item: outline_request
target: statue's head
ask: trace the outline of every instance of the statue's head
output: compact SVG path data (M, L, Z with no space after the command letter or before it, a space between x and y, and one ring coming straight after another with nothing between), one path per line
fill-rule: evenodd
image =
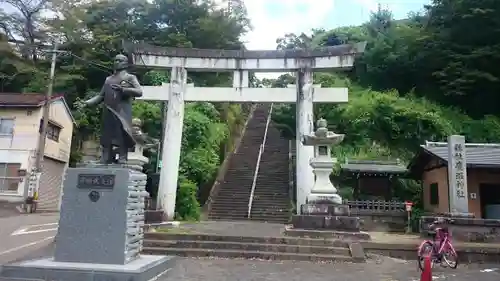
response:
M114 61L114 69L117 70L122 70L127 68L128 66L128 59L125 55L121 54L119 54L115 56Z

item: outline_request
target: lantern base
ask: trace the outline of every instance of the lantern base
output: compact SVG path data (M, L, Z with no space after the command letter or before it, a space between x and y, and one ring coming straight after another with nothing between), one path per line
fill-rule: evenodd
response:
M311 193L307 198L306 204L342 204L342 199L339 194L333 193Z

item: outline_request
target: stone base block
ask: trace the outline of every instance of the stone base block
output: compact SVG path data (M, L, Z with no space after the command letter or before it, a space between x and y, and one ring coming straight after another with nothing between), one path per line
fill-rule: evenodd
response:
M372 240L369 234L365 232L335 231L337 230L324 230L304 229L300 229L292 227L285 227L285 232L284 232L286 236L295 237L313 238L328 239L354 240L356 241L361 240Z
M163 210L145 210L145 224L156 224L164 222L164 214Z
M311 193L307 198L307 203L310 204L342 204L342 199L338 194L334 193L327 194L319 193Z
M359 217L343 216L316 215L293 215L292 218L292 224L294 228L299 229L326 230L346 231L355 232L360 232L360 221Z
M319 215L340 216L348 216L350 215L349 206L347 205L329 204L304 204L302 205L301 206L301 214L306 215Z
M26 261L14 264L4 265L0 273L0 278L17 278L20 280L28 280L32 279L37 280L54 281L142 281L157 280L166 274L173 266L173 257L150 255L141 255L139 258L125 265L96 264L88 263L56 262L52 258L48 258Z

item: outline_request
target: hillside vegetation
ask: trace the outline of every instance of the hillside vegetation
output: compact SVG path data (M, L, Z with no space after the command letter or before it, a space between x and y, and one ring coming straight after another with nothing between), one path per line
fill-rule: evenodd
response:
M424 141L445 141L450 134L465 134L467 142L500 142L500 124L498 107L500 71L497 66L500 60L500 37L496 36L500 29L500 3L496 1L479 1L467 0L445 1L435 0L420 13L414 13L404 20L394 20L390 11L381 9L372 15L369 21L361 26L343 27L331 30L313 30L311 34L288 34L277 40L279 49L310 48L362 41L367 41L367 49L356 61L354 69L348 73L325 73L315 74L314 83L320 83L323 87L346 86L350 88L349 103L340 105L319 104L315 106L315 118L326 118L335 132L346 134L345 141L332 152L341 162L347 159L400 159L407 162ZM291 137L295 135L295 105L281 107L275 111L274 120L281 126L284 135ZM400 199L413 199L419 201L421 193L417 184L407 180L401 180ZM293 82L294 78L287 74L275 80L264 80L263 83L280 87Z

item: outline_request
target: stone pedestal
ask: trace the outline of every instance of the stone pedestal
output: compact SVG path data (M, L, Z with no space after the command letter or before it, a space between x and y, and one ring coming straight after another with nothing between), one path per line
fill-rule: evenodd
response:
M350 206L338 204L305 204L301 206L301 211L302 215L296 215L292 216L292 226L285 228L285 234L289 236L294 236L314 238L330 238L341 239L364 240L369 240L370 238L369 234L360 231L360 217L350 216L349 207Z
M310 166L312 166L315 176L316 176L316 180L307 199L307 204L342 204L342 198L337 194L337 190L330 181L329 177L332 171L332 167L335 165L336 161L329 156L319 155L311 160ZM329 148L327 151L329 152Z
M170 257L163 256L141 255L143 237L144 213L144 199L148 195L145 189L146 175L139 171L129 168L125 165L105 165L97 164L84 167L68 169L64 183L63 196L59 225L56 242L54 257L18 263L4 266L0 274L2 277L31 278L54 281L87 280L145 281L165 273L170 267Z

